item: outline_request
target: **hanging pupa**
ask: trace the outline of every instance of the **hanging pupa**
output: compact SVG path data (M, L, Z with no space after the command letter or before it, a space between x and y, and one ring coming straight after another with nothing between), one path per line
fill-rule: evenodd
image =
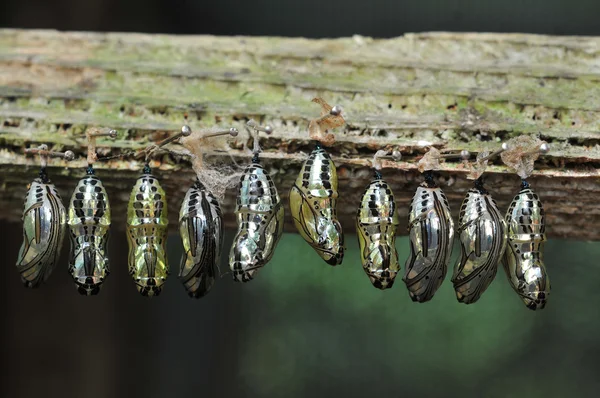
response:
M545 214L541 201L526 180L533 172L533 165L540 153L545 154L549 152L548 144L528 136L520 136L508 142L508 149L502 153L502 161L512 169L522 178L521 189L511 202L505 217L508 228L507 233L508 242L503 261L505 271L512 287L530 310L544 309L551 289L550 282L544 262L543 251L546 240L545 227Z
M400 269L395 243L396 231L399 224L395 200L391 188L383 179L379 170L380 164L377 158L384 155L386 151L379 151L372 162L375 170L374 178L364 191L357 213L356 227L360 250L360 254L363 268L375 288L382 289L391 288Z
M252 164L245 169L238 185L238 193L235 213L238 226L238 230L231 248L229 259L229 264L235 281L244 282L251 281L262 267L269 262L273 255L276 246L283 232L284 208L276 189L275 185L270 176L260 163L259 156L258 131L263 131L270 134L272 130L270 126L260 127L251 120L248 125L257 131L254 140L254 146Z
M166 195L158 180L152 173L150 167L146 164L140 176L135 183L130 196L127 212L127 224L126 231L129 245L128 270L136 285L137 289L142 296L157 296L161 293L163 285L169 274L169 267L166 252L166 247L168 220Z
M198 178L187 192L181 205L179 216L179 228L184 250L182 254L179 278L191 298L199 298L205 296L211 289L220 273L219 266L223 244L223 227L222 212L218 200L213 194ZM219 130L200 135L201 139L229 134L234 137L238 135L238 129L231 128L223 131ZM185 137L191 136L192 132L189 126L182 126L181 135ZM189 153L193 157L201 157L203 153Z
M152 145L145 149L145 165L140 176L136 181L130 195L127 213L127 225L126 230L129 248L128 261L128 271L134 282L139 293L143 296L150 297L160 295L163 286L170 272L166 249L168 230L168 208L166 194L159 181L152 173L149 162L154 151L180 137L183 133L171 137L156 145Z
M323 115L309 124L310 137L318 140L314 149L302 166L301 171L291 189L289 197L290 207L294 223L299 233L326 263L334 266L342 263L344 252L344 238L341 226L337 218L336 209L338 194L338 180L336 168L328 153L321 147L321 142L331 144L334 140L333 135L325 133L327 129L341 126L345 123L339 106L331 107L321 99L316 98L312 101L322 104Z
M410 241L410 255L405 264L405 273L403 279L407 286L411 299L416 302L426 302L431 300L445 278L452 251L454 232L454 225L446 196L436 183L433 176L433 170L438 168L440 155L436 148L432 147L419 163L419 170L423 173L425 180L418 188L412 200L409 212L408 228Z
M36 149L26 149L25 153L39 153L41 161L41 166L39 177L34 179L29 185L22 219L23 223L23 243L21 247L16 265L25 286L33 288L37 287L47 280L53 270L60 255L66 229L66 211L56 187L52 184L46 172L47 157L62 157L68 161L73 160L75 155L70 150L63 153L49 151L45 144Z
M487 161L502 152L498 151L490 155L486 151L480 154L469 177L475 179L474 187L468 191L460 209L457 232L461 245L461 254L455 265L452 279L457 299L461 303L470 304L475 303L487 289L497 274L497 269L506 247L506 223L490 193L483 186L482 175L487 165Z
M184 249L180 268L179 277L190 297L197 298L205 296L210 290L219 274L218 267L220 260L223 241L223 229L222 212L217 200L200 181L196 182L187 192L182 203L179 216L180 233Z
M114 129L107 132L91 127L86 134L88 141L88 166L86 170L86 177L80 180L71 197L68 213L68 220L71 242L71 250L69 266L69 272L78 287L78 292L83 295L98 295L101 285L109 274L109 261L106 250L111 219L111 214L108 196L101 181L95 174L93 163L97 160L95 140L99 136L109 136L114 139L118 134Z

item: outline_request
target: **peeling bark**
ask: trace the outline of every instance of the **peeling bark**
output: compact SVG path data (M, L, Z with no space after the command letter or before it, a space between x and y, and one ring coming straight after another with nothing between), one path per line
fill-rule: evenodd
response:
M85 167L85 129L90 126L114 127L122 133L116 141L98 138L99 156L109 156L145 146L180 129L183 123L195 128L236 126L242 133L234 140L221 142L207 151L210 158L247 164L250 160L249 137L242 126L249 117L274 127L274 134L261 140L264 162L271 170L280 193L285 197L312 145L308 135L308 122L319 115L319 107L310 102L316 95L343 107L348 126L335 132L335 143L329 150L339 168L341 198L338 211L345 230L351 231L360 195L371 178L370 160L379 148L400 150L404 158L399 162L384 160L382 173L394 190L400 208L401 234L405 234L408 204L420 180L415 163L430 144L443 151L478 151L497 149L502 141L521 134L535 134L551 144L551 152L539 160L530 182L546 206L549 236L600 240L600 37L559 37L513 34L469 34L437 33L411 34L385 41L361 37L321 40L257 37L178 36L106 33L70 33L0 29L0 204L4 209L0 218L18 221L27 184L37 173L37 159L23 156L22 147L45 143L55 150L73 149L79 160L67 164L53 159L49 172L66 200ZM113 160L97 166L99 177L105 182L110 198L116 227L123 225L128 194L142 165L137 161ZM152 164L169 195L170 217L175 226L180 201L194 178L188 163L164 155ZM455 215L470 183L460 162L445 162L438 174ZM504 209L519 188L519 178L496 161L487 174L487 186ZM223 206L230 224L235 198L229 191Z

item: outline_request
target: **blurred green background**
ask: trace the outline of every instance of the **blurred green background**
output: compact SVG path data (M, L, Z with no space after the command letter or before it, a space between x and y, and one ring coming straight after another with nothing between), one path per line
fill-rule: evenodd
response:
M224 274L207 297L197 301L188 298L176 277L181 251L180 237L172 235L168 243L172 274L161 297L150 299L139 296L127 273L124 232L115 230L110 245L112 272L98 297L80 297L66 272L67 250L63 251L63 264L43 287L34 291L23 288L13 264L20 244L19 225L9 225L2 231L12 231L1 241L6 260L2 275L3 347L3 396L90 397L116 397L245 396L249 397L406 396L431 397L533 397L598 396L600 363L599 269L600 242L592 243L552 240L547 243L546 257L553 288L547 309L536 312L527 309L509 286L503 269L479 302L469 307L457 302L448 276L431 303L413 303L400 279L391 290L380 291L372 287L360 264L356 235L347 235L348 250L343 265L334 268L324 263L297 234L284 234L273 259L254 281L246 284L234 284L225 262L221 268ZM408 240L404 236L396 241L401 259L408 257ZM452 265L460 251L456 245ZM227 245L233 236L229 230Z

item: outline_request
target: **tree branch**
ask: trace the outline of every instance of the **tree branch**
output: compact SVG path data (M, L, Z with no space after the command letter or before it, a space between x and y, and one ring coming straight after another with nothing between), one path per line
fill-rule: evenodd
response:
M207 150L210 158L247 164L251 157L243 124L251 118L275 128L273 134L261 141L263 163L269 166L284 201L302 163L312 148L307 129L309 120L319 116L319 107L309 101L318 95L332 104L342 104L348 124L344 130L335 131L336 142L329 150L339 168L341 198L338 211L346 231L353 230L358 199L371 176L370 160L379 148L398 149L404 156L401 162L384 161L382 173L394 189L403 223L398 232L405 235L408 204L420 179L415 163L430 144L444 151L497 149L502 141L521 134L535 134L551 144L552 151L536 163L536 171L530 181L546 207L549 236L577 239L600 239L600 37L554 37L533 35L426 33L385 40L358 37L330 40L315 40L262 37L177 36L109 33L69 33L0 29L0 204L3 208L0 218L18 220L27 183L36 175L37 159L23 156L23 147L45 143L55 150L74 150L79 159L68 164L53 160L48 172L67 199L85 165L85 129L90 126L113 127L121 133L117 140L97 139L101 157L144 147L179 130L184 123L195 129L216 126L239 128L241 133L236 139ZM108 188L116 226L124 220L128 195L142 163L119 159L97 164L98 174ZM175 226L179 205L194 176L188 164L165 155L152 164L169 194L171 220ZM439 175L455 215L471 182L465 180L466 171L459 162L445 162ZM518 190L519 180L496 161L487 174L487 185L503 209ZM223 202L231 224L235 197L230 191Z

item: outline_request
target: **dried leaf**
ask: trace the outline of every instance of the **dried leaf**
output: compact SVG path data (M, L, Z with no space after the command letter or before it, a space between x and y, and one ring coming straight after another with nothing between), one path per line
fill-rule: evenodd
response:
M320 97L316 97L312 99L312 102L314 102L321 105L322 109L321 114L321 116L323 116L330 113L331 109L333 109L333 107L331 106L321 98Z
M337 115L331 114L332 106L331 106L321 98L314 98L312 101L321 105L321 117L313 120L309 123L309 135L311 139L316 140L327 146L331 146L335 141L335 136L327 131L331 129L343 126L346 122L341 113Z
M501 154L502 162L523 179L525 179L533 173L535 160L537 160L540 154L539 149L540 145L545 142L535 137L527 135L520 135L507 142L508 149Z
M473 180L477 180L484 173L486 169L488 164L488 160L481 160L488 156L491 152L485 151L479 153L475 162L469 164L470 171L466 178Z
M381 170L382 166L382 162L380 158L388 155L388 151L386 150L378 150L373 157L372 164L373 168L377 170Z
M429 151L424 155L422 159L420 159L417 165L418 166L418 170L422 173L429 170L436 170L440 168L440 152L435 147L431 147Z

